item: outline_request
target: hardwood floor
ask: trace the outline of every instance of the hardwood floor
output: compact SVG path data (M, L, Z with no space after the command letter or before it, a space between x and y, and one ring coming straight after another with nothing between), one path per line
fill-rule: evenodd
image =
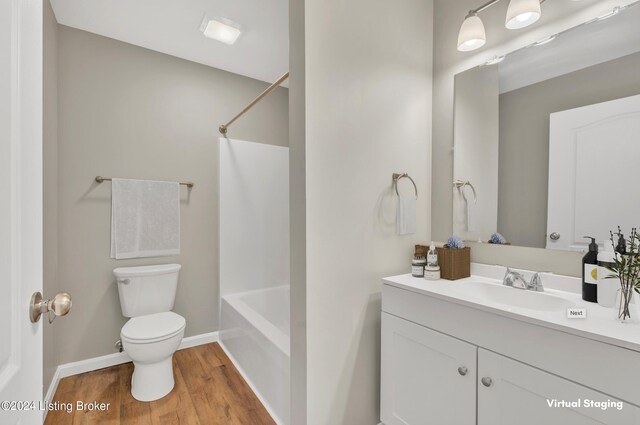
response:
M75 425L95 424L106 425L219 425L252 425L275 424L273 420L217 343L213 343L175 352L173 361L175 384L173 391L162 399L147 403L137 401L130 394L130 383L133 365L129 363L62 379L54 397L54 403L73 403L72 413L68 413L64 410L50 410L44 425L64 424ZM86 402L110 403L108 410L98 411L87 409L76 410L77 400Z

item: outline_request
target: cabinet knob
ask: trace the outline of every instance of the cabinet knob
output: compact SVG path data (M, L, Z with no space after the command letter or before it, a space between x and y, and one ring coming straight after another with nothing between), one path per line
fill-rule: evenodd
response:
M489 377L483 377L481 380L482 384L486 387L490 387L492 384L492 379Z
M468 372L468 371L467 367L462 366L457 369L459 374L463 376L465 376Z
M550 234L550 239L555 241L559 240L561 235L557 232L554 232Z

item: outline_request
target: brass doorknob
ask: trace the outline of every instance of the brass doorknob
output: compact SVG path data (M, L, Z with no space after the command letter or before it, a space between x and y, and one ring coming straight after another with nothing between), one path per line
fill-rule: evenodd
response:
M72 300L70 294L64 292L59 293L49 300L43 300L41 292L35 292L32 296L30 304L30 319L33 324L39 321L41 315L48 312L54 313L53 319L49 318L49 323L52 323L56 316L65 316L70 310L72 306Z

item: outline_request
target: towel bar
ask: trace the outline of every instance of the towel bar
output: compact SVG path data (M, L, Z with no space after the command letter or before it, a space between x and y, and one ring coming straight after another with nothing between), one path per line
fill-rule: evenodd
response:
M112 178L100 176L98 176L94 179L97 183L101 183L105 181L112 181ZM192 182L179 182L180 185L183 185L188 187L189 188L193 188L195 184Z

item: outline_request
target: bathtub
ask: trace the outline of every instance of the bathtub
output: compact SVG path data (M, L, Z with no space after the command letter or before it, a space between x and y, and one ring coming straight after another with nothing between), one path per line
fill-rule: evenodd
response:
M251 291L223 296L221 302L220 342L225 351L274 419L278 424L289 425L290 391L290 332L289 285L267 289Z

